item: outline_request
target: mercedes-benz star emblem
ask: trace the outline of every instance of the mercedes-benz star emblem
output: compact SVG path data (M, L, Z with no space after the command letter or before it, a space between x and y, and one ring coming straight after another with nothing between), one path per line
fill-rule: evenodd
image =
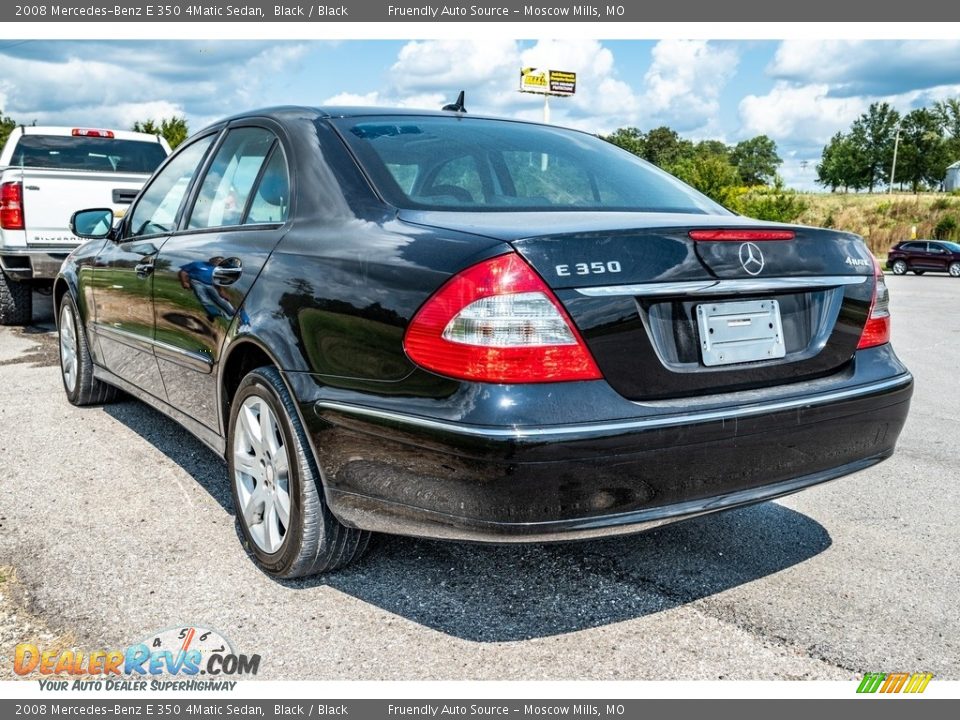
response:
M759 247L755 244L751 242L745 242L740 245L739 252L739 258L742 266L747 273L753 276L757 275L763 270L765 263L763 255Z

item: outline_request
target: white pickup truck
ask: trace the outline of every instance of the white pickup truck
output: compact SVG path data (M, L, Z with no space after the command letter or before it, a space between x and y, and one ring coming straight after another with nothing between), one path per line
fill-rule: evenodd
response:
M58 127L20 127L13 129L0 155L0 325L21 325L29 323L32 315L32 291L50 288L62 262L82 241L69 231L69 221L74 210L91 207L112 208L116 216L121 216L147 179L171 151L162 137L141 133L101 129Z

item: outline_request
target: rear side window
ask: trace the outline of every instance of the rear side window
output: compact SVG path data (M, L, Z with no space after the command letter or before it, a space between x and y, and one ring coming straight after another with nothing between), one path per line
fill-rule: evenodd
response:
M140 141L81 136L22 135L14 150L11 166L57 169L71 169L98 172L124 172L150 174L166 159L166 152L157 141Z
M271 153L253 196L244 224L269 224L286 222L289 210L289 180L287 166L282 150L277 143Z
M238 128L230 131L218 150L204 178L187 227L193 229L242 225L244 212L265 161L275 142L275 135L261 128Z
M322 120L335 126L384 200L398 208L479 211L593 210L728 214L721 206L658 168L592 135L549 126L450 115L446 116L381 116Z

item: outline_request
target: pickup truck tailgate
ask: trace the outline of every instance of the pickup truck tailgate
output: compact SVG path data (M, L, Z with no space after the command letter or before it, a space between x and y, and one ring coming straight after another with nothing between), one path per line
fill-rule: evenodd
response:
M27 168L18 173L8 172L4 175L20 175L23 187L23 198L26 239L28 246L52 247L57 246L74 247L82 241L68 231L70 217L77 210L95 207L112 207L116 216L121 217L149 176L145 174L123 173L98 173L94 175L88 172L80 171Z

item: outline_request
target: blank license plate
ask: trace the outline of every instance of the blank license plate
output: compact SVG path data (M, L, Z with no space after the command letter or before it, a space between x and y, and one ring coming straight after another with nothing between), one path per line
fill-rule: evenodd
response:
M749 301L706 303L697 306L697 317L704 365L713 366L767 360L784 357L785 350L779 305L775 299Z

